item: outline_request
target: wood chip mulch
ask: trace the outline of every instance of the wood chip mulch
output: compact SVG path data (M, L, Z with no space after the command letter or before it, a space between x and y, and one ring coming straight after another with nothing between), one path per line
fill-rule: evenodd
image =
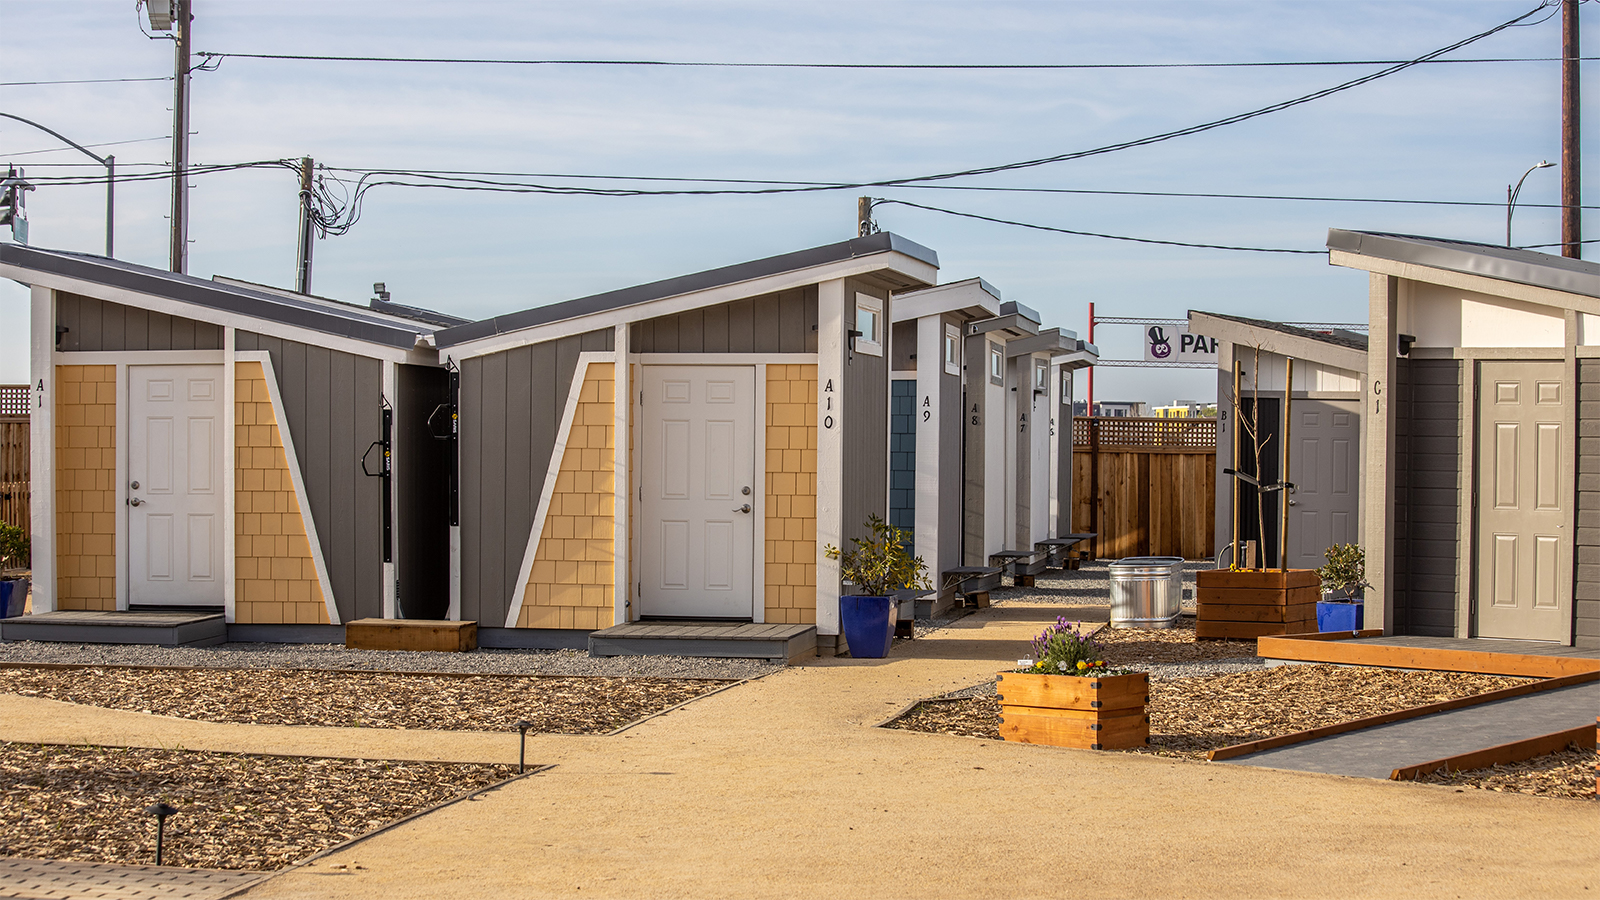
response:
M1134 751L1202 760L1211 749L1522 684L1532 680L1460 673L1405 671L1308 665L1273 667L1251 672L1153 682L1147 708L1151 721L1150 747ZM999 702L993 696L963 699L925 701L889 727L999 740Z
M107 667L80 669L0 668L0 692L114 709L225 723L434 730L498 731L512 729L519 720L531 722L535 733L601 734L729 684L725 681L618 677L438 676L359 672L221 669L165 670Z
M1489 768L1423 775L1417 781L1424 783L1539 796L1600 802L1596 789L1597 769L1597 756L1594 750L1569 748L1568 750L1533 758L1522 762L1497 765Z
M1092 638L1106 647L1106 661L1112 665L1140 663L1172 663L1254 657L1257 652L1256 642L1252 640L1197 640L1192 618L1188 627L1158 630L1101 628Z
M34 745L0 742L0 799L7 811L0 818L0 855L117 864L154 864L155 820L142 810L161 801L179 809L165 825L164 865L242 870L273 870L422 809L493 784L517 774L514 766L254 756L207 752Z

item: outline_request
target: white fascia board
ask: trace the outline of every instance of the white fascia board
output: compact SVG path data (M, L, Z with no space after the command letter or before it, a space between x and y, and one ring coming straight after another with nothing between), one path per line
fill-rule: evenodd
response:
M1338 250L1330 250L1330 264L1408 280L1440 285L1562 309L1570 309L1600 316L1600 299L1586 296L1482 276L1456 272L1410 263L1397 262Z
M915 290L893 295L892 322L912 321L926 316L960 312L971 318L995 317L1000 314L1000 298L986 290L981 279L974 278L959 282Z
M529 327L441 348L440 357L451 356L458 361L617 326L833 280L865 276L890 269L908 278L928 282L937 277L937 268L897 251L888 251L867 256L730 284Z
M1098 362L1098 355L1087 351L1076 351L1071 353L1056 355L1051 358L1051 363L1069 369L1073 370L1091 367Z
M300 302L317 305L336 313L360 312L364 315L383 320L403 329L414 330L419 327L433 327L414 320L326 297L300 293L290 290L220 275L213 275L211 280L215 283L273 295Z
M1189 315L1189 331L1240 346L1259 348L1263 351L1361 373L1365 373L1367 366L1367 352L1322 341L1194 312Z
M245 314L228 312L160 296L0 263L0 275L21 282L175 316L322 347L365 357L409 363L414 349L367 342ZM432 353L421 357L428 360Z

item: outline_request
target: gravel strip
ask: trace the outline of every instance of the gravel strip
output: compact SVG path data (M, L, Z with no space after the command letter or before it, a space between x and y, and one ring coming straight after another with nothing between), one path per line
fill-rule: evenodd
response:
M514 731L518 720L532 722L536 733L605 734L624 725L730 684L724 681L641 678L592 678L404 675L368 672L297 671L248 669L162 670L111 667L82 669L0 669L0 692L100 707L213 722L231 723L465 731Z
M1169 679L1153 685L1147 709L1151 722L1150 747L1131 751L1203 760L1207 751L1216 748L1527 683L1532 680L1460 673L1405 671L1310 665L1261 668L1231 674ZM999 739L999 703L994 696L994 681L924 702L887 727Z
M39 642L0 642L0 662L196 667L236 669L307 669L507 675L626 676L703 679L750 679L782 667L760 660L654 656L591 658L586 651L485 649L468 652L375 651L348 649L338 644L231 643L202 648L107 644L74 644Z
M161 801L179 809L167 822L164 838L164 865L241 870L274 870L434 804L492 785L517 773L514 766L274 757L188 751L45 746L0 742L0 797L7 811L0 819L0 855L117 864L153 864L156 824L142 810Z
M1597 754L1592 749L1570 749L1516 763L1497 765L1489 768L1425 775L1417 780L1422 783L1487 790L1593 802L1600 802L1600 794L1596 791Z

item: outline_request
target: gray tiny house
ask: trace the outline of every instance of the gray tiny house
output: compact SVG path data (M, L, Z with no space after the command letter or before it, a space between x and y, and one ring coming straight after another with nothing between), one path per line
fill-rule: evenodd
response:
M868 515L889 516L890 326L894 292L930 286L938 273L935 253L899 236L883 233L518 312L437 332L440 359L460 368L461 520L452 567L459 579L459 615L479 622L479 642L486 646L581 647L594 630L641 621L683 620L813 626L825 648L838 632L839 571L821 550L861 535Z
M1263 566L1279 567L1282 494L1257 495L1251 487L1223 473L1236 465L1267 483L1280 477L1287 360L1293 360L1290 442L1290 508L1287 563L1289 568L1318 568L1326 562L1325 549L1336 544L1361 543L1362 464L1361 445L1362 402L1367 362L1367 336L1347 329L1314 330L1276 322L1208 312L1189 311L1189 333L1217 340L1218 411L1215 522L1217 552L1231 542L1237 496L1241 541L1258 541ZM1267 447L1258 473L1252 453L1244 448L1237 463L1232 457L1238 415L1231 400L1235 361L1242 365L1240 406L1254 416ZM1240 434L1242 448L1249 438Z
M208 281L100 257L0 244L0 273L32 287L34 612L217 611L233 640L338 640L342 623L360 617L445 614L447 522L427 512L448 500L448 487L432 441L418 442L446 379L428 339L437 322L235 281ZM392 470L384 478L382 448L388 415Z
M1600 357L1600 265L1532 251L1422 237L1334 229L1327 238L1332 264L1368 271L1370 332L1365 405L1365 483L1363 523L1370 581L1365 623L1388 633L1532 640L1589 648L1600 647L1600 447Z

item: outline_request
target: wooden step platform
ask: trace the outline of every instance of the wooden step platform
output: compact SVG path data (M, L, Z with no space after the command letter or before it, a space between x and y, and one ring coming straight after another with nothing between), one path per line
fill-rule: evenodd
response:
M591 633L589 637L589 653L595 657L646 655L759 659L780 663L792 664L815 657L817 652L817 631L814 625L784 624L747 624L659 623L636 622L614 626Z
M1600 671L1600 649L1586 649L1541 642L1395 635L1385 636L1378 629L1358 632L1335 632L1259 637L1257 653L1271 665L1285 663L1325 663L1550 678Z
M0 640L78 643L132 644L200 647L224 643L227 639L225 618L221 612L204 610L195 612L149 611L56 611L0 620Z
M352 649L451 652L465 652L477 649L477 623L473 621L368 618L348 622L345 629L345 646Z

